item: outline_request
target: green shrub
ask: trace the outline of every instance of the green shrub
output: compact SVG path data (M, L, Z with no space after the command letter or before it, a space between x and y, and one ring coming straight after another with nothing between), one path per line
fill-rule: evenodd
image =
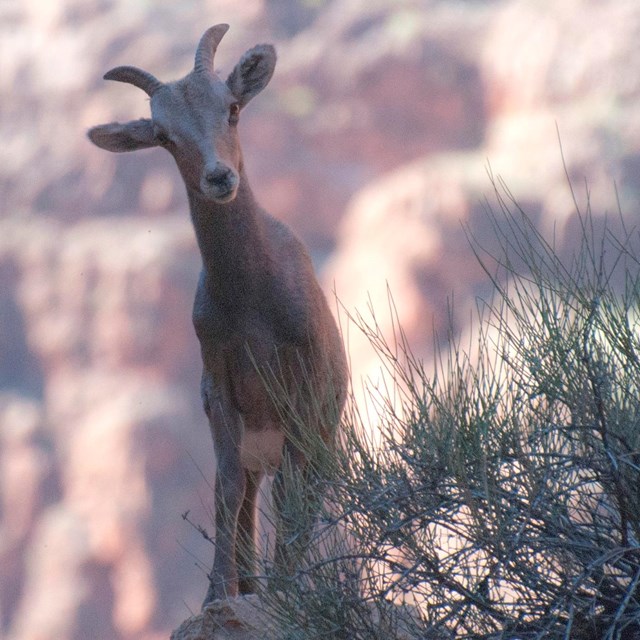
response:
M579 232L572 252L561 251L547 241L502 185L496 185L497 210L487 209L487 219L499 243L488 253L471 240L471 244L495 289L494 299L478 302L476 337L465 350L454 336L440 350L431 374L412 353L400 329L391 343L385 340L375 320L354 319L374 345L391 382L383 388L368 388L380 412L380 439L373 442L352 404L345 418L343 442L321 471L325 504L315 539L297 573L277 589L264 590L263 601L282 629L283 638L385 639L396 638L526 638L619 639L640 638L640 285L637 232L625 229L621 217L612 224L586 210L576 214Z

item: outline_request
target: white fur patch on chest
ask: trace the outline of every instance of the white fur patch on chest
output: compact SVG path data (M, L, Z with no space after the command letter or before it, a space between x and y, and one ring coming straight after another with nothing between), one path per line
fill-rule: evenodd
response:
M280 466L282 459L282 453L284 442L284 436L282 432L274 429L265 430L257 432L245 430L243 434L240 449L241 463L244 468L252 472L265 472L272 475Z

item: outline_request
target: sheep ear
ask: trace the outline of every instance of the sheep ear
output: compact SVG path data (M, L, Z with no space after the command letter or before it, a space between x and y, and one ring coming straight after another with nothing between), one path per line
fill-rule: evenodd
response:
M240 106L244 106L268 84L274 72L276 61L276 52L272 45L263 44L252 48L245 53L227 79L227 85L237 100Z
M97 146L103 149L113 152L125 152L157 146L158 142L155 138L152 123L150 119L141 119L125 123L112 123L95 126L89 130L87 134L90 140Z

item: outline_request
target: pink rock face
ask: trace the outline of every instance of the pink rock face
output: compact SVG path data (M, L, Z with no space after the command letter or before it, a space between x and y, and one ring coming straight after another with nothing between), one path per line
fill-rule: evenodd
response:
M640 199L640 76L637 72L640 11L635 0L540 2L529 0L462 4L434 2L427 11L410 0L379 8L366 0L325 2L317 9L263 1L215 3L196 0L147 9L121 0L93 5L73 0L53 4L25 0L4 13L0 80L3 141L0 152L0 634L13 640L146 639L163 637L201 603L212 550L179 516L190 509L193 521L208 527L214 459L199 395L200 358L189 318L199 264L181 181L170 159L159 152L117 156L98 152L84 137L85 128L95 123L147 116L149 107L140 93L100 79L114 64L137 64L169 79L185 73L201 30L224 16L233 26L216 58L223 74L246 47L261 41L276 41L280 60L272 86L242 114L241 133L249 174L261 203L300 232L322 267L327 293L335 287L345 308L365 311L368 298L388 334L388 290L414 351L430 360L432 326L442 335L448 327L447 298L455 291L454 329L465 332L476 295L488 293L483 275L469 249L461 221L487 246L492 246L482 202L491 192L487 162L540 225L571 245L573 208L555 130L560 130L568 170L584 206L583 181L588 179L594 211L616 211L614 179L625 211L633 213ZM376 373L376 364L363 336L350 327L349 344L354 375Z
M566 177L571 179L580 208L585 212L589 203L596 217L618 209L616 190L624 195L622 208L631 217L640 201L640 120L636 106L640 88L640 76L631 77L622 58L637 55L627 47L640 35L640 11L633 2L599 3L596 11L591 12L592 3L577 0L558 7L521 0L502 4L492 15L475 50L487 108L485 138L470 151L433 155L406 165L373 182L353 198L338 229L337 247L326 269L326 282L333 283L346 310L357 309L370 319L369 306L376 310L376 319L384 336L393 342L393 326L399 319L415 353L425 359L428 371L433 353L432 327L443 338L449 325L447 299L453 300L453 330L467 332L477 296L488 295L487 280L471 252L463 226L488 250L498 251L486 214L485 199L497 211L489 174L504 179L506 187L546 234L554 233L559 251L571 251L577 237L575 204ZM350 345L354 377L378 374L379 364L366 336L351 330ZM389 292L393 297L396 319L389 312ZM590 193L588 197L583 186L587 180Z
M28 401L16 394L3 396L2 407L2 553L12 571L3 582L3 598L13 605L5 614L15 637L132 637L152 631L163 620L157 612L164 606L157 585L176 572L171 555L163 561L168 539L175 543L166 530L153 531L163 518L178 524L181 511L199 505L198 472L193 464L205 464L194 452L210 447L206 430L194 428L200 420L193 408L198 405L198 353L187 318L197 271L192 232L186 219L160 218L152 225L133 219L90 221L67 226L47 219L12 218L3 221L2 263L12 265L13 280L5 282L24 318L24 351L39 365L33 372L44 379L40 397ZM151 513L153 503L173 502L174 508ZM185 501L182 492L188 484L195 495Z

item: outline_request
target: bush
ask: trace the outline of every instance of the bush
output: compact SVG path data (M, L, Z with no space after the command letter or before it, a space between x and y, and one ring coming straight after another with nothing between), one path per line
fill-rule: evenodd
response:
M577 250L565 256L539 233L502 184L495 184L498 208L486 212L499 246L488 253L470 241L495 290L495 299L478 303L476 336L466 351L453 337L439 353L431 376L411 352L400 329L392 343L386 342L374 319L355 318L378 352L392 383L382 389L368 388L380 412L380 441L369 438L353 403L345 419L343 442L322 473L325 504L315 540L298 572L279 590L266 590L262 599L288 638L497 638L640 639L640 268L631 248L638 235L625 229L621 218L615 225L595 219L590 210L576 212L580 235Z

